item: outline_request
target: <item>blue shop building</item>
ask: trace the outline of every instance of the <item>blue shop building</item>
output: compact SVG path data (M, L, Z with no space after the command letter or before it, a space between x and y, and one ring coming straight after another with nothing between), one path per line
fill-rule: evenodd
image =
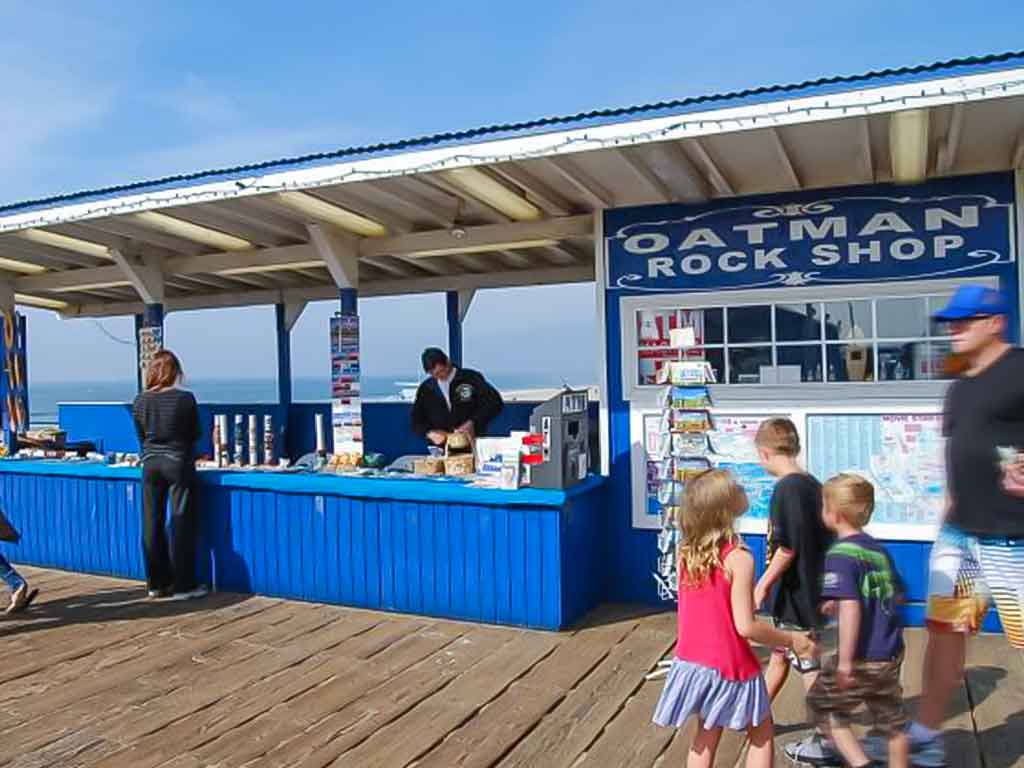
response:
M922 621L927 557L944 504L941 402L950 377L948 339L929 318L959 284L997 285L1013 298L1012 332L1019 339L1024 147L1024 53L1009 53L531 121L138 183L0 207L0 308L6 317L0 394L7 445L28 427L26 357L31 334L16 306L46 307L66 317L136 316L141 354L160 339L167 312L275 304L280 396L273 405L203 404L208 429L216 412L273 417L277 453L294 457L313 449L315 415L331 420L331 405L292 403L290 331L309 301L336 300L341 317L357 318L360 297L445 293L452 357L462 360L462 330L478 290L587 282L595 286L598 360L592 418L598 439L589 479L569 491L498 491L412 480L221 470L201 472L205 526L204 565L217 588L558 630L601 602L658 602L653 571L661 520L651 480L664 388L658 374L681 355L709 363L718 460L739 474L753 502L742 529L756 552L763 554L770 479L757 467L748 439L764 417L786 414L800 430L807 468L820 477L855 469L875 481L879 504L870 530L889 542L910 591L909 620ZM66 462L0 461L0 498L11 519L28 534L11 559L45 566L139 578L139 470ZM134 449L126 404L65 404L59 418L70 439L92 440L109 452ZM395 456L419 449L406 433L407 403L360 403L365 449ZM525 428L533 403L511 403L496 431ZM672 328L694 328L696 344L682 353L669 344Z

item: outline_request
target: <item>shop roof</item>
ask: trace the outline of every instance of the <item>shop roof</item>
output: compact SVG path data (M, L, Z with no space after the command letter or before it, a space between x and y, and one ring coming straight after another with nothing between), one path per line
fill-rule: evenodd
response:
M1024 52L1009 52L744 90L479 128L134 183L0 206L0 266L26 303L51 306L70 314L110 314L137 311L140 296L163 292L170 310L326 298L357 273L362 293L372 295L586 280L593 276L592 213L609 207L885 181L892 177L892 114L912 112L925 118L924 175L933 176L1009 169L1024 160Z

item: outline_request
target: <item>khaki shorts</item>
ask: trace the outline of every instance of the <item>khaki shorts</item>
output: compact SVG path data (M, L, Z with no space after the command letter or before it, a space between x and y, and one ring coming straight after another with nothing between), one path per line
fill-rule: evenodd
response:
M816 726L820 728L829 724L830 717L834 717L840 725L847 726L852 714L862 703L873 719L875 727L887 734L897 733L903 730L907 722L900 676L902 657L887 661L863 661L854 663L854 683L850 688L842 689L838 686L836 671L838 657L834 655L825 658L821 673L808 693L807 704Z

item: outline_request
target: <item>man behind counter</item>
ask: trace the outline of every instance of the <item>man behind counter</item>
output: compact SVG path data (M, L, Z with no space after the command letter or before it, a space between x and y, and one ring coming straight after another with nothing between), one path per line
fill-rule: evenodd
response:
M468 369L456 369L442 350L429 347L422 354L423 369L429 376L418 388L411 415L412 428L415 433L426 438L433 445L444 446L450 433L458 431L474 436L485 436L488 425L502 410L503 402L497 390L487 382L479 372Z

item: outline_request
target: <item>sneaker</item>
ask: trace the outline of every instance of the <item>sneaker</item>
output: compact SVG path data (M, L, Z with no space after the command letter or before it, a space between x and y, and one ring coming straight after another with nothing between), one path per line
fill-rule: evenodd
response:
M173 592L169 589L165 588L163 589L149 589L146 596L150 599L159 599L172 597Z
M831 743L816 731L803 740L787 744L784 748L785 755L795 762L810 764L816 766L842 766L842 759Z
M209 593L209 589L205 586L200 586L192 590L185 592L177 592L172 595L170 599L174 601L182 601L205 598Z
M911 739L910 748L910 764L916 768L944 768L947 764L943 740L940 736L926 740L919 740ZM865 738L862 745L866 755L873 761L886 762L888 758L888 741L882 734L872 733Z

